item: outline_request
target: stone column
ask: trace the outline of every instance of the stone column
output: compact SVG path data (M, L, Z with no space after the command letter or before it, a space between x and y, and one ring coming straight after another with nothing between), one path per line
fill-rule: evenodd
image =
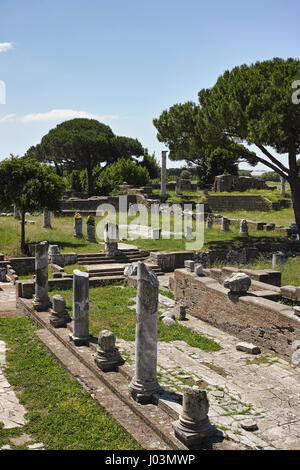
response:
M286 192L285 194L286 180L282 177L280 177L281 187L281 195L284 196L285 196Z
M33 300L33 305L36 311L45 311L52 306L48 294L48 241L44 241L36 245L35 250L35 294Z
M193 447L200 444L203 440L212 436L218 434L218 430L209 422L208 416L209 404L206 392L201 390L196 386L191 387L189 386L184 386L183 391L183 400L182 411L179 417L179 420L172 424L176 437L188 447Z
M286 255L282 252L277 252L272 254L272 268L275 269L282 265L286 263L287 259Z
M208 229L212 229L213 225L213 220L209 217L207 217L206 224L206 228Z
M82 218L80 214L78 213L76 213L74 217L74 237L77 238L81 238L83 237L82 228Z
M229 219L225 218L227 217L222 217L221 220L221 231L229 231Z
M248 236L248 225L247 220L243 219L242 221L241 219L240 226L240 235L244 236Z
M16 205L14 205L14 218L18 220L20 220L21 216L20 218L20 212Z
M110 222L109 222L105 225L104 236L104 243L105 241L104 251L109 255L115 255L119 253L118 247L119 233L119 229L118 225Z
M167 155L167 151L162 151L162 155L161 172L161 196L165 197L166 195L166 165Z
M89 242L93 243L97 243L97 241L95 235L95 218L91 216L89 216L87 220L87 236L86 241Z
M98 340L98 344L97 353L94 358L94 360L98 367L104 372L118 370L119 366L125 363L124 359L122 358L118 349L115 344L116 340L115 335L111 331L107 330L103 330L99 333Z
M43 227L46 228L51 228L51 212L47 209L46 208L43 212L43 220L44 222Z
M179 176L176 180L175 190L176 194L177 195L181 195L181 180Z
M76 269L73 272L73 333L70 338L76 346L84 345L88 345L90 340L89 329L89 274Z
M158 317L158 295L159 283L157 277L150 267L141 262L138 262L137 279L137 299L136 322L135 355L135 374L129 386L129 392L133 399L141 403L145 403L153 401L153 395L161 390L157 380L157 339Z

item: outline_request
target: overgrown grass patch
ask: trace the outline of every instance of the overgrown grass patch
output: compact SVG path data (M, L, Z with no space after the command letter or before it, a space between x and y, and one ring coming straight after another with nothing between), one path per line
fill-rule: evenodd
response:
M109 285L101 287L90 288L89 295L90 302L89 319L89 326L90 334L97 337L100 331L104 329L109 329L118 337L128 341L135 341L136 315L136 310L128 307L133 306L136 293L136 289L126 286L119 288L117 286ZM205 337L200 335L191 329L178 323L172 327L166 326L163 322L159 321L158 332L158 340L168 342L178 340L182 340L191 346L197 347L206 351L217 351L221 349L219 345L213 341ZM72 290L61 291L57 290L50 292L51 299L54 294L60 293L65 298L68 312L72 317Z
M6 342L8 348L5 374L9 382L18 393L19 400L26 408L28 412L26 416L28 422L23 427L16 430L5 430L0 426L0 444L11 444L8 438L20 434L20 432L32 435L37 442L42 442L45 449L58 450L137 450L139 446L136 441L126 434L114 419L102 410L76 380L71 379L65 370L57 363L34 333L38 328L32 321L24 317L15 318L0 318L0 339Z

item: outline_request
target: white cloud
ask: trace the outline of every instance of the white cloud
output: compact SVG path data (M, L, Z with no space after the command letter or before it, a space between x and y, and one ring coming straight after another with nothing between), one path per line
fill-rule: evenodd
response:
M55 109L48 112L42 113L34 113L25 115L20 118L21 122L26 123L36 122L53 121L60 121L69 120L75 118L83 118L94 119L102 121L106 121L116 119L118 118L118 116L112 115L102 115L104 116L97 115L84 111L79 111L68 109Z
M0 43L0 52L5 52L13 47L13 44L9 42L2 42L4 43Z
M0 123L4 123L13 121L15 117L15 114L8 114L4 116L1 118L0 116Z

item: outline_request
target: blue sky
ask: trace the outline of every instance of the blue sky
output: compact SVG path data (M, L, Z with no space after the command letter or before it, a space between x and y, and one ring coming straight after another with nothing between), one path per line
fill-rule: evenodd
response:
M109 125L116 134L136 138L159 159L164 146L158 142L152 120L174 104L191 100L197 102L197 94L201 88L213 86L219 75L237 65L278 57L299 57L299 0L252 0L248 2L233 0L184 0L109 0L0 0L0 81L6 85L6 104L0 104L0 161L11 153L22 155L32 145L36 145L49 130L64 120L79 116L96 118ZM175 162L169 162L167 166L176 166Z

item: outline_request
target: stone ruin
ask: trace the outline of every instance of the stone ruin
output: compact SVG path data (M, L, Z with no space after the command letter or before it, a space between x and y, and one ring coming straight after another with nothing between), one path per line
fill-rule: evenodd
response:
M270 187L263 181L253 177L249 177L243 176L245 177L234 175L217 175L215 179L213 187L214 192L226 192L239 191L241 192L252 189L275 189L272 187Z

